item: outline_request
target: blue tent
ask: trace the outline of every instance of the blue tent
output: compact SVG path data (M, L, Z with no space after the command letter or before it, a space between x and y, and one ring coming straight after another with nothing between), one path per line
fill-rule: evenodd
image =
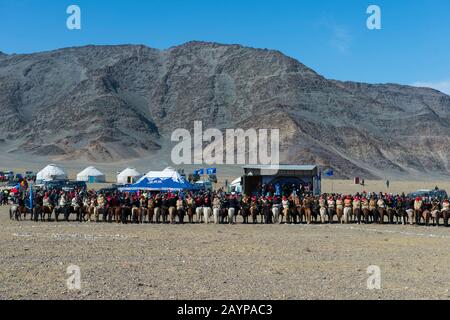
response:
M128 185L122 188L119 188L120 191L137 191L141 190L154 191L172 191L191 190L195 188L190 183L185 180L177 181L171 178L150 178L144 177L138 182L134 184Z

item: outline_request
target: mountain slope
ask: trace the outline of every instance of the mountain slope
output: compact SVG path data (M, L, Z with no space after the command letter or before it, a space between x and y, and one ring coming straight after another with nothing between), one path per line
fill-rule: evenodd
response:
M82 159L90 161L111 162L142 157L160 153L168 161L170 157L166 147L173 130L179 128L192 129L194 121L201 120L204 128L279 128L282 139L282 161L294 163L316 163L334 168L338 175L345 177L359 175L367 177L381 177L386 173L423 175L430 172L450 174L448 159L450 130L446 125L450 117L450 97L434 90L389 84L375 85L327 80L299 62L276 51L247 48L237 45L222 45L213 43L192 42L163 51L141 46L88 46L27 55L0 55L0 136L0 150L11 153L22 152L57 159Z

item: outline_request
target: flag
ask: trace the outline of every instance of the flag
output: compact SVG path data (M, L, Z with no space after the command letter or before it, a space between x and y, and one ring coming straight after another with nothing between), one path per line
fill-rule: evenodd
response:
M216 168L209 168L208 170L207 168L207 173L208 175L212 175L216 174L216 170L217 172Z
M30 209L33 209L33 188L31 183L30 186L30 195L29 197Z
M330 170L327 170L323 173L327 176L330 177L334 176L334 174L333 170L329 169Z
M198 169L198 174L200 175L204 175L204 171L205 173L204 169L200 169L199 171Z

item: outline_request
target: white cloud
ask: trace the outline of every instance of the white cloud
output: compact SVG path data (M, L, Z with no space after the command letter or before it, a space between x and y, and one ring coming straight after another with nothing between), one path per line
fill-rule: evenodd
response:
M450 95L450 80L445 80L447 81L435 82L417 82L411 85L418 87L427 87L435 89L440 91L446 94Z
M331 45L337 49L342 53L346 53L349 49L352 39L352 38L349 32L346 27L334 24L331 27L332 34Z

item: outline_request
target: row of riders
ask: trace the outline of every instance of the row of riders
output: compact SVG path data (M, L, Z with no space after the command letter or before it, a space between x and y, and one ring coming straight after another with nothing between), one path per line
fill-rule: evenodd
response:
M153 194L147 193L131 194L127 193L101 194L90 192L37 193L34 198L34 210L25 209L23 197L19 197L17 203L10 208L10 218L18 220L25 219L28 213L34 221L59 220L60 214L67 222L72 214L76 215L76 220L81 222L86 221L128 223L184 223L186 218L189 223L235 223L238 215L242 216L243 223L267 223L334 223L363 223L416 224L435 225L439 227L441 220L447 228L450 215L450 205L448 200L421 198L412 199L402 195L395 196L386 194L357 194L353 196L331 195L313 196L308 194L277 197L251 197L244 195L228 195L220 191L198 194L186 193L163 193Z

